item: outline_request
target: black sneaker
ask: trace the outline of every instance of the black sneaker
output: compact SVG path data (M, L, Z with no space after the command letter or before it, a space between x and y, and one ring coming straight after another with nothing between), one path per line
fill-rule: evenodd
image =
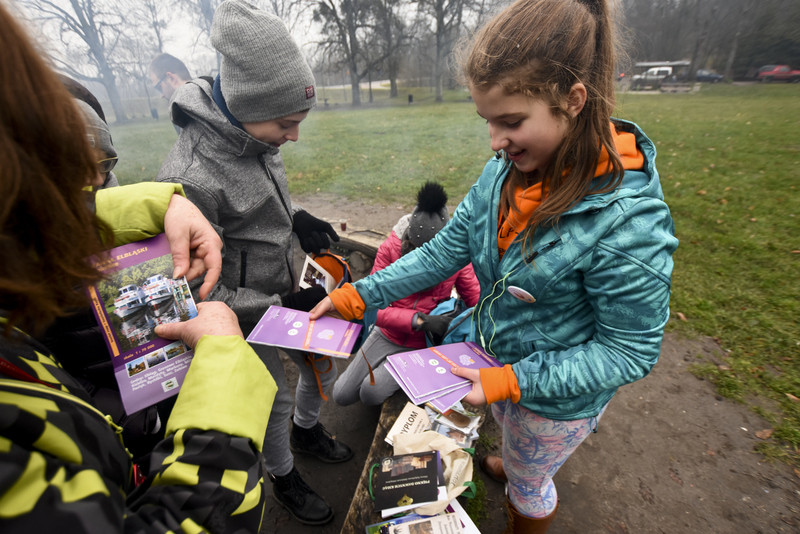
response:
M302 428L293 423L290 438L290 448L293 452L306 454L315 456L322 461L329 463L337 463L346 461L352 458L353 454L352 450L345 444L334 439L319 421L316 425L309 429Z
M308 486L301 477L297 469L293 467L291 472L284 476L276 476L270 473L269 477L273 484L273 494L276 500L299 522L310 525L322 525L333 519L334 513L327 503Z

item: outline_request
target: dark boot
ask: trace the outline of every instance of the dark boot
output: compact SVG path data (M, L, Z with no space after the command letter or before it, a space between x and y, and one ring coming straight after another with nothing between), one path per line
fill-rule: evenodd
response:
M501 457L492 455L486 455L480 461L480 467L489 477L496 481L504 484L508 482L507 476L504 469L502 459Z
M508 520L504 534L545 534L554 518L558 508L558 501L555 508L549 515L539 518L535 518L522 515L513 505L507 497L506 498Z
M273 484L273 494L276 500L299 522L310 525L321 525L330 521L334 515L333 511L325 501L318 495L304 482L296 468L293 467L291 472L284 476L268 475Z
M353 454L352 450L345 444L334 439L319 421L316 425L309 429L305 429L293 423L290 438L290 448L293 452L306 454L314 456L323 461L329 463L337 463L346 461L352 458Z

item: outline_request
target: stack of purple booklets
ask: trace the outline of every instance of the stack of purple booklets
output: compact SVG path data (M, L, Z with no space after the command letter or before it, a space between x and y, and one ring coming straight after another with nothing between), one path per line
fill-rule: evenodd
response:
M486 352L478 345L472 342L460 342L391 355L387 357L386 368L415 405L427 403L442 413L468 394L473 382L450 373L453 366L475 369L491 367L503 367L500 363Z

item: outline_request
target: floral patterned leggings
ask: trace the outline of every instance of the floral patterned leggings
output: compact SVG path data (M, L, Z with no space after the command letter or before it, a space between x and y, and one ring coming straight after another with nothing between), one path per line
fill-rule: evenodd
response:
M503 464L508 480L507 490L509 499L519 512L528 517L546 517L556 508L557 494L552 478L567 459L591 432L595 431L599 420L607 405L594 417L569 421L552 420L539 416L527 409L508 400L492 403L492 412L502 429L503 444L502 449Z

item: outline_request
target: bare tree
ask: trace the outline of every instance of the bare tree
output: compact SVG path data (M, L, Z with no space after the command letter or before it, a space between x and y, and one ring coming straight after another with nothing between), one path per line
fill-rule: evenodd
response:
M155 40L154 47L156 53L163 53L165 41L164 33L167 27L168 19L164 3L157 0L140 0L140 5L134 12L135 18L146 22L147 26L152 30L152 34Z
M472 4L467 0L412 0L417 3L420 12L426 15L432 23L431 31L435 39L434 61L433 62L434 70L433 74L435 91L435 100L440 103L443 99L443 79L447 71L446 60L459 36L462 26L466 7Z
M364 78L371 67L380 58L372 58L372 62L368 64L362 51L365 42L369 36L367 21L371 19L373 6L371 0L320 0L314 9L313 14L314 21L322 24L323 38L318 45L327 57L340 57L343 65L348 71L351 86L352 100L352 105L357 106L361 105L360 81Z
M390 83L390 98L396 98L398 94L397 80L402 62L402 54L408 47L411 37L407 30L407 26L399 11L408 3L403 0L377 0L375 6L375 33L378 38L377 46L381 47L381 54L385 59L385 70Z
M108 0L101 5L93 0L69 0L66 4L49 0L26 0L20 3L38 20L55 27L58 37L64 48L62 56L55 55L53 59L59 68L73 78L102 84L106 91L117 121L124 122L126 118L117 87L113 56L119 43L120 34L119 30L125 23L123 5L113 0ZM67 60L68 57L79 57L80 51L75 50L75 46L83 48L83 56L88 58L88 63L78 65Z

